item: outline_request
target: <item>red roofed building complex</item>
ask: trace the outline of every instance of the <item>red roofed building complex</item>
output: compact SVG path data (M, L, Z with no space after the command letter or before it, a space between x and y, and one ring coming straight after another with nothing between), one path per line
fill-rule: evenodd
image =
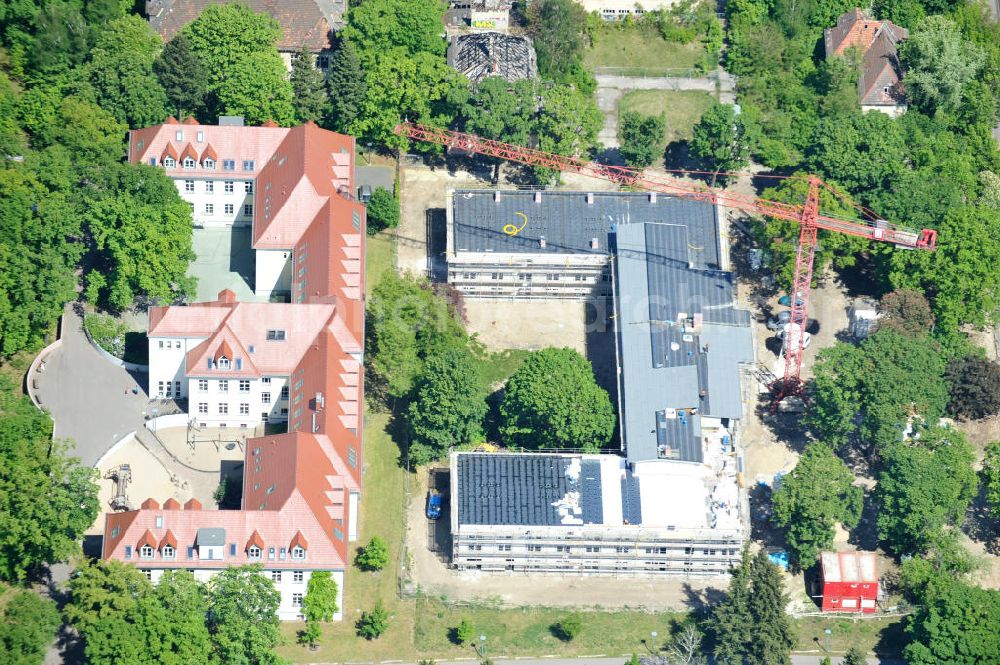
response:
M348 0L283 0L279 2L272 0L244 0L243 4L247 5L255 12L268 14L280 24L282 35L276 46L290 69L292 55L304 46L317 55L316 64L319 69L328 70L332 34L345 25ZM207 6L226 4L232 0L145 0L145 10L151 26L167 43L184 27L196 19Z
M826 57L843 56L848 49L857 48L862 56L858 87L861 106L864 111L876 110L895 117L906 111L907 106L901 81L903 74L897 54L897 44L908 37L908 30L889 21L872 19L863 10L855 8L840 16L835 26L824 31L824 40Z
M193 498L182 507L172 498L162 504L149 497L138 510L107 514L102 556L136 564L155 582L165 569L192 569L201 580L228 566L259 562L281 593L280 618L297 620L311 571L332 570L342 595L349 542L356 539L361 488L364 308L364 206L352 200L354 139L306 125L290 129L271 127L209 126L172 121L130 133L130 161L162 166L197 201L253 198L249 220L223 220L217 223L250 223L257 256L257 294L285 293L291 302L239 302L232 290L221 290L216 300L183 306L152 307L148 316L150 396L187 400L189 422L196 427L254 428L262 422L287 422L287 433L247 440L241 510L206 510ZM201 189L192 193L186 184L194 178Z
M852 612L875 613L878 594L878 582L876 560L873 552L822 552L820 556L820 582L822 590L822 612Z

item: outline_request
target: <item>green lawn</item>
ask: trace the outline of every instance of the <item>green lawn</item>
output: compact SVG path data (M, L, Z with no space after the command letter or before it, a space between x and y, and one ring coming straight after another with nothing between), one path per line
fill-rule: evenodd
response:
M385 271L394 267L395 246L391 235L383 233L366 238L366 294L370 296L374 288Z
M617 67L635 69L631 72L622 72L623 75L666 75L679 73L664 70L688 70L694 67L705 54L704 46L698 41L688 44L682 44L665 41L655 28L639 26L627 27L605 26L598 30L594 36L592 47L585 52L584 59L585 66L592 70L597 67Z
M629 110L646 115L662 115L665 120L665 140L667 144L681 140L689 140L692 136L693 127L700 119L702 115L714 102L714 98L710 93L699 91L634 90L624 94L619 105L619 115Z
M853 645L867 651L889 656L898 656L906 642L903 632L904 620L898 617L875 619L860 619L817 617L803 617L792 621L798 636L797 649L803 651L821 651L827 647L832 653L843 653ZM824 629L831 629L831 635L825 636Z
M522 364L530 352L525 350L512 349L489 354L483 359L480 378L485 389L491 390L497 385L505 382Z

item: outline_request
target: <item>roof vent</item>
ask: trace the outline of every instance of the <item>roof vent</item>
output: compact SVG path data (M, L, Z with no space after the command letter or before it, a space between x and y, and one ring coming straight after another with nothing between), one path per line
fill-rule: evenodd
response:
M594 195L591 191L586 194L586 201L588 205L592 205L594 202Z
M322 410L325 405L325 400L324 396L322 392L318 392L315 394L315 398L316 406L317 410Z
M539 246L544 249L547 245L545 236L540 236L539 239Z
M657 201L657 193L655 192L649 192L649 202L652 203L656 203Z
M537 190L534 194L533 198L535 203L540 203L541 201L541 192Z
M241 127L244 126L244 116L219 116L218 121L218 126L237 126Z
M495 190L493 195L493 199L495 203L500 201L500 190Z
M599 249L599 242L598 238L595 237L590 239L590 248L593 249Z

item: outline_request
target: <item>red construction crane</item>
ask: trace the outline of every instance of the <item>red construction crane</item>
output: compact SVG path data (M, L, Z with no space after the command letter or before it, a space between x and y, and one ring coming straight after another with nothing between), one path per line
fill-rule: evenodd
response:
M772 201L711 188L663 175L625 167L601 164L434 127L406 122L395 127L395 133L416 140L532 166L574 172L620 184L689 199L711 202L757 214L799 222L800 232L793 283L790 293L791 305L790 324L786 330L784 342L785 367L784 376L771 385L776 401L801 393L802 383L800 377L809 298L818 231L822 229L889 243L909 249L935 250L937 231L928 229L918 231L889 223L863 208L851 203L866 219L859 219L823 214L819 211L819 191L822 186L840 195L816 176L808 176L808 192L804 204L799 205ZM703 172L675 170L668 172L679 175L703 175Z

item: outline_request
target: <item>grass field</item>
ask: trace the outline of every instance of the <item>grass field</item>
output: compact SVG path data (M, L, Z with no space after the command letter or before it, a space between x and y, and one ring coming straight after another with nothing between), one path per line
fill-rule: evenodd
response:
M635 26L627 28L612 26L601 27L594 36L592 47L584 53L584 64L589 70L598 67L619 67L649 69L651 75L668 74L662 70L673 69L692 69L705 54L704 47L698 42L683 44L665 41L656 28Z
M392 237L384 233L366 238L366 294L370 296L373 289L378 282L384 271L393 267L394 263L395 248Z
M662 115L665 120L665 143L691 139L694 125L698 122L703 114L714 103L714 97L707 92L695 91L635 90L624 94L619 105L619 115L630 110L645 115Z
M816 617L803 617L792 621L798 636L797 650L806 651L822 650L826 648L835 653L842 653L852 646L883 655L898 655L906 641L903 631L904 620L899 617L876 619L860 619ZM831 635L825 635L824 629L831 629Z

